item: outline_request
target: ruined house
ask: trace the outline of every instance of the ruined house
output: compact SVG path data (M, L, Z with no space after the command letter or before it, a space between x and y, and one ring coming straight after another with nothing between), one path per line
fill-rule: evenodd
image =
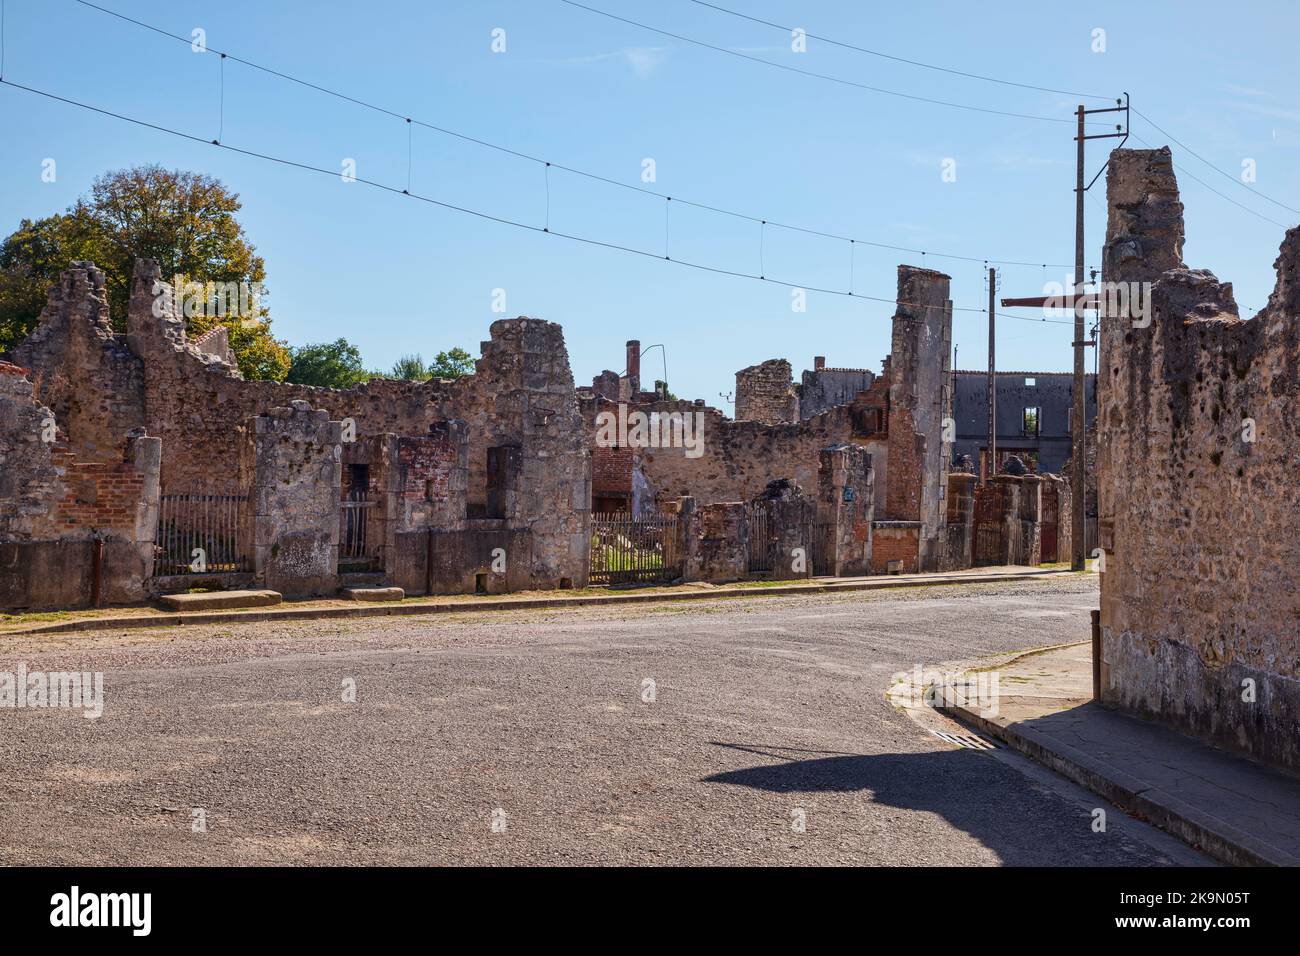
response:
M1275 264L1277 282L1265 308L1249 320L1240 319L1231 284L1183 263L1183 212L1169 149L1113 151L1108 170L1108 218L1102 286L1149 298L1149 310L1109 309L1101 324L1098 448L1100 533L1105 565L1101 577L1101 694L1105 704L1166 723L1293 770L1300 769L1300 592L1295 585L1300 510L1296 506L1297 451L1300 447L1300 227L1287 231Z
M995 489L974 489L972 474L949 473L944 427L950 411L948 276L902 265L889 353L880 372L817 366L797 385L782 359L740 373L738 403L751 417L733 420L701 401L668 400L665 385L641 386L639 341L628 341L626 370L596 376L590 389L574 389L560 326L524 317L494 322L472 375L452 381L375 381L344 391L241 378L223 330L190 339L175 292L149 262L137 264L125 333L113 331L100 270L79 262L53 287L39 325L0 365L0 608L66 607L135 602L178 589L259 586L293 597L332 596L342 587L396 586L406 593L496 592L600 584L898 572L1049 560L1057 536L1045 519L1060 502L1039 476L999 478ZM613 411L619 417L612 441L596 425Z
M640 515L664 509L686 496L700 505L756 500L772 482L785 479L812 495L817 493L822 450L843 445L859 446L869 455L872 478L871 566L875 570L931 570L952 565L945 556L948 453L943 440L943 423L950 413L951 306L948 275L907 265L898 268L898 302L892 322L891 349L878 376L866 370L827 370L821 362L795 386L789 362L780 358L737 372L735 420L700 401L664 401L660 395L639 390L639 365L629 342L628 376L605 372L580 392L584 415L594 432L601 413L615 414L620 404L658 420L675 415L696 423L704 438L698 454L668 441L637 447L635 442L612 444L593 440L593 509L598 512L624 510Z
M999 371L995 374L996 392L996 428L998 463L993 473L999 473L1007 457L1015 454L1031 465L1031 470L1040 473L1063 474L1072 449L1073 375L1067 372ZM956 430L953 457L969 456L981 474L988 447L988 371L955 371L954 416ZM1089 427L1096 416L1096 375L1089 372L1085 377L1085 408Z
M524 317L494 322L473 374L454 381L376 381L345 391L241 379L222 333L189 340L174 292L153 263L137 263L125 335L111 329L102 273L90 263L76 263L52 289L39 326L0 364L0 607L68 606L141 600L158 592L207 580L216 586L255 583L292 595L331 595L345 583L395 584L414 594L583 586L588 572L590 471L587 431L579 415L560 326Z

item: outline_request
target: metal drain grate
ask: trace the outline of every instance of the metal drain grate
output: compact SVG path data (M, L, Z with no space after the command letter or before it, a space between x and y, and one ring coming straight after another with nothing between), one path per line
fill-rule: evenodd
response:
M988 750L999 749L998 745L986 739L974 734L955 734L931 730L934 735L947 742L967 749L978 750Z

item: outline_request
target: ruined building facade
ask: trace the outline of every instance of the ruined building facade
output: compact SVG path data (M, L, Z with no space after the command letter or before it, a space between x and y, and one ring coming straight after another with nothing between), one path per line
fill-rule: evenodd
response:
M1249 321L1240 319L1230 284L1183 263L1183 209L1168 148L1114 151L1108 170L1109 211L1102 282L1131 284L1151 297L1147 324L1123 310L1102 316L1098 432L1100 539L1105 561L1101 578L1102 702L1160 721L1294 770L1300 768L1300 593L1295 584L1300 512L1296 507L1297 450L1300 446L1300 227L1287 231L1276 262L1276 285L1266 307Z
M788 361L776 360L740 372L737 421L700 401L669 400L664 382L647 391L640 378L640 342L628 341L625 370L596 375L590 388L575 389L559 325L525 317L494 322L471 376L424 382L374 380L348 391L242 379L223 331L190 338L173 291L150 262L137 264L125 334L112 330L102 274L90 263L76 263L53 288L37 329L0 361L0 608L38 608L130 603L188 588L266 587L289 597L333 596L342 586L398 586L407 594L510 591L603 584L923 571L1051 560L1060 541L1053 515L1069 512L1052 480L1009 476L977 489L972 475L950 472L944 425L951 415L949 278L929 270L901 265L888 354L880 372L817 366L795 386ZM601 438L597 422L610 413L642 419Z
M735 421L701 401L664 401L657 393L631 392L610 372L596 378L590 390L582 390L583 413L594 433L601 412L614 413L621 402L658 420L689 415L706 437L698 455L683 447L610 447L593 440L593 491L596 511L627 510L640 514L656 512L685 496L702 505L755 500L775 481L786 480L811 493L818 488L821 451L836 446L858 446L870 456L873 503L871 569L932 570L951 565L945 556L948 453L943 440L943 422L950 414L951 307L948 275L905 265L898 268L898 302L892 323L891 348L880 376L865 370L826 369L821 362L795 386L789 361L777 358L738 372Z
M996 425L998 462L992 473L999 473L1007 457L1016 454L1037 473L1062 474L1072 449L1073 375L1067 372L999 371L996 375ZM969 456L978 473L983 473L981 464L987 456L988 436L988 371L955 371L954 416L956 428L953 457ZM1096 374L1088 373L1085 378L1085 411L1090 427L1096 417Z
M125 335L112 332L102 274L90 263L77 263L52 290L38 327L0 367L0 607L71 606L88 603L91 587L101 602L136 601L174 585L174 571L195 583L189 544L199 543L214 578L272 586L288 595L331 595L349 575L418 593L582 586L587 574L590 473L587 434L578 411L561 330L553 323L524 318L494 322L473 374L454 381L413 382L377 380L347 391L241 379L222 335L189 340L173 294L153 264L138 262Z

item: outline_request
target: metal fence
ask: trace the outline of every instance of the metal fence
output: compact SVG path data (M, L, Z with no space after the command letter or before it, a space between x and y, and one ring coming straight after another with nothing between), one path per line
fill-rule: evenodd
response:
M678 517L671 515L636 519L629 513L596 513L591 516L591 542L589 576L590 583L597 585L670 581L682 575L681 558L677 544Z
M238 494L164 493L159 497L159 517L156 534L154 572L155 576L213 573L245 572L250 569L251 538L247 496Z
M371 563L374 559L368 546L370 514L376 503L367 498L364 490L349 491L347 496L340 504L339 549L339 564L359 565Z

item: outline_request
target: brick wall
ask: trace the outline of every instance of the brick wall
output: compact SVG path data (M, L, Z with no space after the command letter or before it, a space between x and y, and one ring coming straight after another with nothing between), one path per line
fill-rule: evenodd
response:
M918 569L918 553L921 529L920 522L878 521L873 524L872 539L871 566L874 573L886 573L889 569L889 563L893 561L901 562L901 573L915 573Z
M93 601L94 565L98 562L100 604L135 602L145 598L144 580L152 573L153 549L158 516L160 443L136 430L118 437L113 457L109 458L104 429L97 427L89 460L83 460L56 423L54 410L35 400L35 388L22 368L0 360L0 608L86 607Z

